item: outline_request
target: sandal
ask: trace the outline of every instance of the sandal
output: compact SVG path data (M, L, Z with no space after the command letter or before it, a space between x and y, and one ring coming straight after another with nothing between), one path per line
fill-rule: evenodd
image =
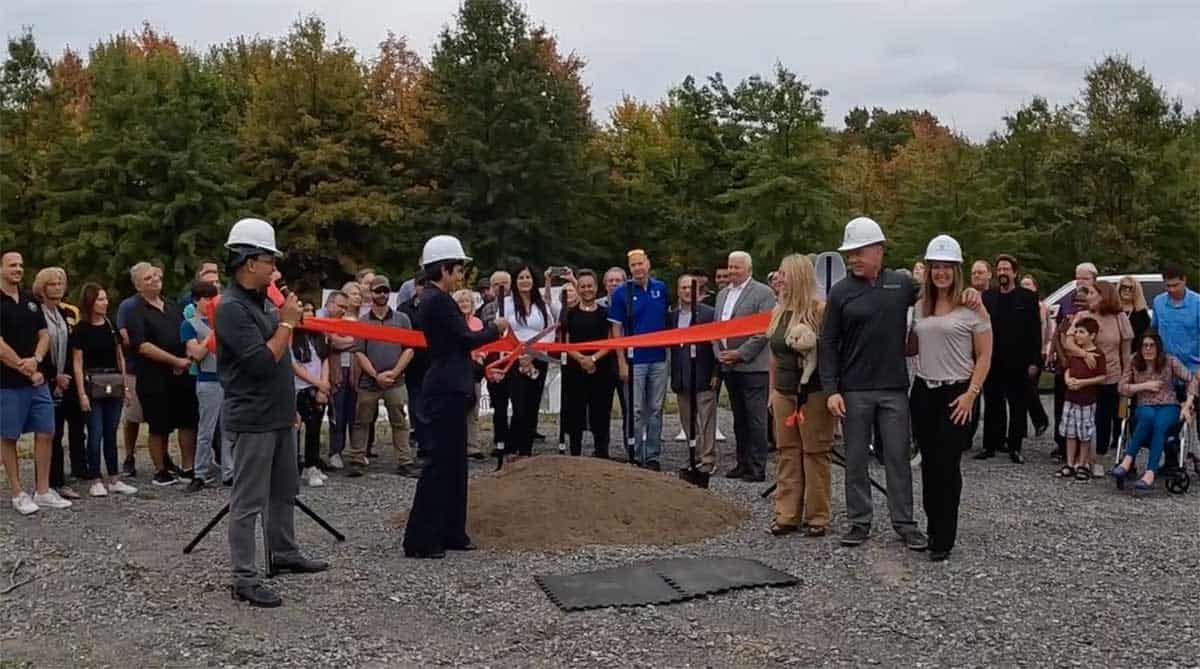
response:
M1081 465L1075 468L1074 479L1078 481L1086 482L1091 480L1092 475L1088 466Z
M805 530L806 536L810 538L818 538L826 536L827 532L827 528L824 526L808 526Z
M1074 477L1075 473L1075 469L1069 465L1064 465L1061 469L1056 472L1055 476L1059 478L1069 478Z
M769 529L769 533L774 536L783 536L797 532L799 528L797 526L773 522Z
M1110 471L1110 475L1114 478L1118 480L1123 480L1127 476L1128 472L1123 466L1117 465Z

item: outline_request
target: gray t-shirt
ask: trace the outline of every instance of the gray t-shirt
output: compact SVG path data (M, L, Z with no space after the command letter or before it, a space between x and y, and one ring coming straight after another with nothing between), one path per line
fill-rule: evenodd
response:
M938 316L922 316L923 305L918 303L913 312L913 330L918 339L917 376L928 381L941 382L955 382L969 380L974 368L974 356L973 335L991 330L990 322L974 311L960 305L947 314Z

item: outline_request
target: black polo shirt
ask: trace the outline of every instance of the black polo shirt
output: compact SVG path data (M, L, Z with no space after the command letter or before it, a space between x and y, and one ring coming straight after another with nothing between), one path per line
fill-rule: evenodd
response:
M138 349L142 343L149 343L170 354L179 357L186 357L186 347L180 336L180 327L184 319L182 312L174 303L164 298L162 309L156 308L139 295L127 318L126 327L130 342L130 347L138 361L136 374L139 390L165 390L174 372L172 367L153 360L139 353Z
M15 300L9 295L0 291L0 335L6 344L12 348L19 358L29 358L35 355L39 336L39 332L48 328L44 315L33 294L20 289ZM5 388L29 387L31 383L30 379L17 370L0 363L0 387Z

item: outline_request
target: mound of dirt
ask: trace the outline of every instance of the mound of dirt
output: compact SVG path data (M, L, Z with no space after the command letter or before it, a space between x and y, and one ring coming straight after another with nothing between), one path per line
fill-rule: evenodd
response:
M686 544L720 534L738 525L748 514L740 507L709 492L680 481L676 475L638 469L622 463L584 457L538 456L507 465L502 471L471 479L469 492L468 531L474 543L485 548L540 551L554 551L589 545L665 545Z

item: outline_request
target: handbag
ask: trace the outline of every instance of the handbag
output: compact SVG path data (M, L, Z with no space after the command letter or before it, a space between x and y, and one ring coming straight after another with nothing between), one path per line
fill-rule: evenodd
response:
M96 370L85 373L85 388L89 399L99 400L124 397L125 387L124 377L118 370Z

